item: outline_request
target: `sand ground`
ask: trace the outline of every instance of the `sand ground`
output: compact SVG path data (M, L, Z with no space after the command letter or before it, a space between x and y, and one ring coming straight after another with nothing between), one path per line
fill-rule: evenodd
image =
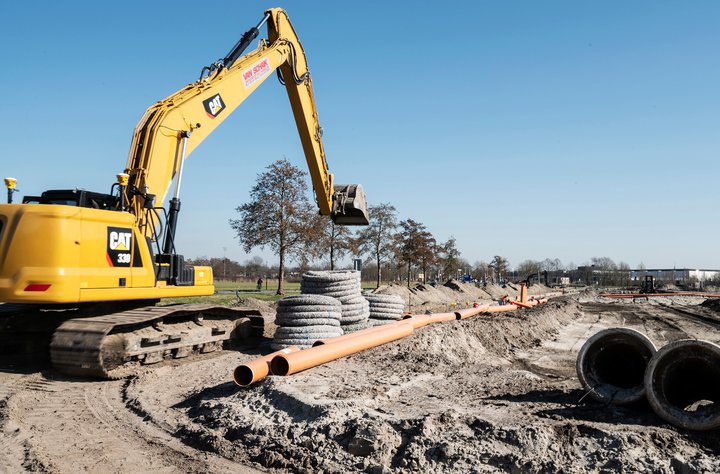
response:
M547 305L511 314L485 315L418 329L413 336L288 377L271 377L245 390L231 382L232 369L266 349L223 351L205 359L176 362L144 371L134 378L116 381L66 379L46 366L4 357L0 362L0 472L372 472L720 472L720 436L716 433L690 433L672 427L655 416L647 404L631 407L604 406L585 396L575 373L575 357L586 338L603 328L622 326L641 330L659 346L673 340L690 337L720 342L720 315L698 298L660 298L647 301L613 301L588 291L554 296ZM487 301L515 288L481 288L460 284L455 288L383 288L409 298L414 311L439 310L477 300ZM268 318L267 334L272 333L272 307L255 301ZM551 293L549 288L532 287L534 293Z

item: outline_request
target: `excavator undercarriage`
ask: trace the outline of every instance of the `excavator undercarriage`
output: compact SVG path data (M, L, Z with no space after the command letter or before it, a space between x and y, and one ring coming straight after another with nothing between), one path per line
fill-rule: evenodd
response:
M49 357L55 369L65 374L85 377L118 378L129 376L144 366L216 351L228 345L252 345L262 338L264 321L259 311L249 308L219 306L203 304L184 304L164 306L144 306L111 313L96 305L76 308L54 307L34 307L30 305L0 305L0 341L3 353L31 352L40 353L49 347Z

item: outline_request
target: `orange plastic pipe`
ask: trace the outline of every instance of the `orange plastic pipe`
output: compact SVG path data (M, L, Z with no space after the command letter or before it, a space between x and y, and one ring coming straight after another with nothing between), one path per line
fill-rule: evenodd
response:
M439 313L416 315L409 316L401 321L412 325L414 329L417 329L431 324L449 321L458 319L456 312L448 312L444 313Z
M370 327L365 329L335 337L316 341L312 347L331 343L345 342L346 340L384 330L385 327L390 325L400 323L405 321L403 320L399 320L391 323L386 324L386 325Z
M246 387L266 377L269 373L270 363L273 358L278 355L289 354L301 350L296 346L289 347L255 359L245 364L240 365L236 367L233 373L233 378L236 384L241 387Z
M527 287L525 283L521 283L520 286L520 302L525 304L528 300L527 289Z
M458 319L466 319L486 311L489 305L483 305L477 307L469 308L456 311L455 313L458 317Z
M420 315L412 315L404 318L402 321L413 326L414 329L419 329L417 328L423 327L432 323L431 315L427 314Z
M537 304L538 303L533 304L530 302L525 303L518 301L511 300L509 304L514 305L523 308L531 308Z
M444 322L451 321L459 319L457 312L448 312L444 313L429 314L430 324Z
M348 339L342 343L326 344L287 354L276 355L270 362L270 370L273 375L287 376L366 349L374 347L406 337L413 333L413 325L405 323L382 326L383 330Z
M492 306L488 307L484 312L492 313L499 312L505 312L516 311L519 307L513 304L507 304L509 305L504 305Z

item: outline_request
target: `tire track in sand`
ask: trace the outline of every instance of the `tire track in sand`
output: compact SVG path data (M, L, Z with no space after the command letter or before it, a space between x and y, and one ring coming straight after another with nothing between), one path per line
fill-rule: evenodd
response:
M35 374L32 379L9 391L6 400L4 425L16 426L16 437L25 452L21 470L33 466L37 472L76 472L80 471L101 473L116 472L128 473L141 472L165 473L186 472L236 472L243 467L219 456L196 450L184 444L167 432L139 417L127 407L122 397L122 389L126 381L88 381L54 380ZM18 471L17 453L3 454L9 472ZM3 449L8 436L6 432L3 437Z

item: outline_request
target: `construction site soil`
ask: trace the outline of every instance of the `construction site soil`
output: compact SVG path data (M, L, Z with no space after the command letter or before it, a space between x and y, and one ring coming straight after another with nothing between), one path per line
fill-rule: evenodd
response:
M147 369L132 379L109 381L67 379L45 365L25 364L16 357L0 360L0 472L260 472L459 472L720 472L720 437L718 432L694 433L677 429L658 418L646 404L624 407L606 406L592 400L579 385L574 366L578 351L588 337L607 327L630 327L646 333L658 347L676 339L697 338L720 342L720 306L714 301L690 297L611 300L587 290L552 297L548 304L512 313L486 315L424 327L410 337L286 377L270 377L244 390L232 383L232 369L268 350L264 346L255 350L224 351L200 360L185 360ZM486 287L455 283L446 287L383 287L382 292L401 294L416 312L435 311L516 294L516 288ZM266 336L272 336L274 308L257 300L242 301L260 308L267 320ZM533 285L530 294L549 294L551 289Z

